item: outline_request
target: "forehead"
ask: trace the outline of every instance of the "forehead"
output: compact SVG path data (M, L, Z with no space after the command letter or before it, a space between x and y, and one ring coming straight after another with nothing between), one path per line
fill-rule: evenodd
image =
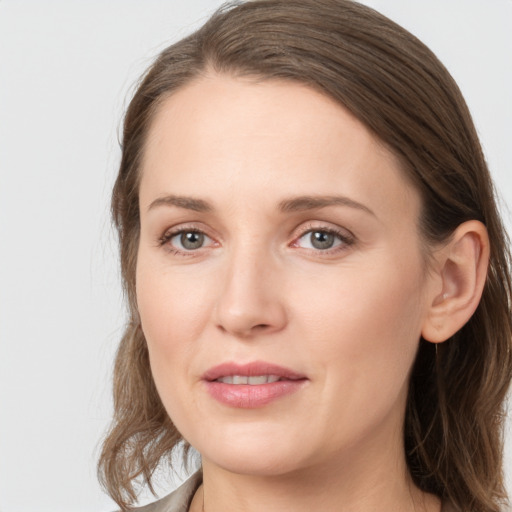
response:
M268 80L262 81L218 75L212 75L195 80L166 99L159 108L149 131L142 168L141 202L150 200L160 193L194 193L209 197L213 203L225 194L254 198L261 194L261 200L270 200L273 195L292 195L344 193L356 200L370 202L377 208L394 209L417 199L417 195L404 177L398 159L356 118L341 105L325 95L305 85L294 82Z

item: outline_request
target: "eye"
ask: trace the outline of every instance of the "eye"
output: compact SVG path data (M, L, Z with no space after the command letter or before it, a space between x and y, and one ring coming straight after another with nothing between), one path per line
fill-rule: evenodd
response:
M193 250L201 248L204 244L205 236L203 233L191 231L187 232L185 231L173 237L171 241L175 240L174 244L179 243L183 249L188 250Z
M195 229L180 229L182 230L167 232L160 240L160 245L168 245L173 252L177 253L192 252L209 245L213 245L213 240L204 233Z
M324 231L313 231L308 233L300 238L306 238L306 241L309 242L310 246L315 249L324 250L332 248L337 241L339 243L334 234Z
M293 245L297 247L318 251L326 251L340 249L350 246L354 243L353 237L347 233L344 233L333 229L321 228L316 228L314 229L309 229L300 236Z

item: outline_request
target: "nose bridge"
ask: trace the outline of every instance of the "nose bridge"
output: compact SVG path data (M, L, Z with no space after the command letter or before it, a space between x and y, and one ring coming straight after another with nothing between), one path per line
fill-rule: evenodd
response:
M279 273L278 264L269 247L254 239L249 240L241 240L232 246L228 252L225 276L218 299L216 320L218 327L227 332L240 336L248 336L257 332L273 332L282 328L286 322L285 308L278 291L279 281L277 277Z
M228 275L235 285L238 283L242 284L244 280L250 281L262 275L266 269L268 274L271 269L271 258L270 250L265 242L262 238L246 239L239 239L233 246L229 258L229 268Z

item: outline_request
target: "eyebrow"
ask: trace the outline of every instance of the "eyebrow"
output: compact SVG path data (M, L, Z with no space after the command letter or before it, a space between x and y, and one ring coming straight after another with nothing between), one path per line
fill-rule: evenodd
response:
M323 208L331 206L344 206L358 209L375 216L374 212L366 206L356 201L344 196L299 196L281 201L277 207L282 213L299 212ZM215 209L209 202L202 199L186 196L168 195L155 199L148 208L148 211L160 206L173 206L198 212L211 212Z
M322 208L330 206L345 206L361 210L374 216L376 215L370 208L356 201L345 196L302 196L285 200L284 200L279 203L279 209L283 212L294 212L305 211Z
M168 195L155 199L148 208L149 211L159 206L173 206L198 212L209 212L213 210L213 208L211 204L204 200L185 196Z

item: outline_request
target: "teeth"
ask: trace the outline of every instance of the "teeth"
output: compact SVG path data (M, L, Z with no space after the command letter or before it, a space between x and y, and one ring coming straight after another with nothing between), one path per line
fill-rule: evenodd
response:
M253 385L264 384L268 382L268 376L262 375L264 376L252 376L248 377L248 384Z
M227 376L217 379L217 381L222 383L229 384L240 385L238 384L258 385L276 382L280 380L280 376L272 375L250 376L232 375L234 376Z

